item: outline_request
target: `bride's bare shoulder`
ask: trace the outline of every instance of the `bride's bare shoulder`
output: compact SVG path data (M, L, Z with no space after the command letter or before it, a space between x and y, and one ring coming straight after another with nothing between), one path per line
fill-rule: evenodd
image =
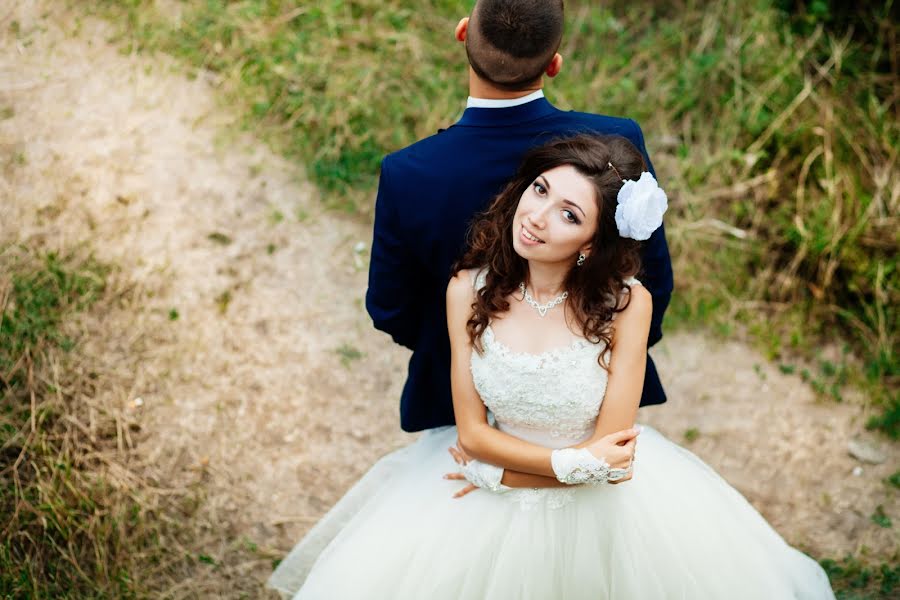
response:
M451 278L447 288L447 299L448 311L453 306L470 306L474 297L474 282L477 275L477 269L461 269Z
M628 304L616 317L616 331L619 337L629 337L637 335L642 331L645 336L648 331L652 317L652 294L641 284L631 286Z
M456 273L448 283L446 297L446 307L448 330L451 342L451 347L461 347L465 346L466 324L471 316L475 292L472 283L472 275L471 270L463 270Z

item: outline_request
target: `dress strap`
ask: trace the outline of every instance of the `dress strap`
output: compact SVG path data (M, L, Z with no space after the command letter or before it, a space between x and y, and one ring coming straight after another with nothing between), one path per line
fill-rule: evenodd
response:
M633 277L628 277L622 280L627 286L632 287L636 285L644 285L637 278ZM625 290L621 290L618 295L618 299L615 303L610 296L608 301L610 305L617 305L622 299L625 294ZM612 318L615 319L615 313Z

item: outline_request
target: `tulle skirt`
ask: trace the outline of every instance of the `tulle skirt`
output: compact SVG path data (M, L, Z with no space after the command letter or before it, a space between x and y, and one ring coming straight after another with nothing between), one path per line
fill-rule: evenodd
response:
M466 483L443 479L442 474L458 470L446 449L457 441L453 426L426 432L418 441L381 459L296 546L271 576L268 584L289 597L302 600L421 600L508 599L512 600L779 599L821 600L834 598L826 574L814 560L789 546L742 496L696 456L645 425L637 445L634 479L618 485L533 490L521 489L497 495L479 489L457 500L450 497Z

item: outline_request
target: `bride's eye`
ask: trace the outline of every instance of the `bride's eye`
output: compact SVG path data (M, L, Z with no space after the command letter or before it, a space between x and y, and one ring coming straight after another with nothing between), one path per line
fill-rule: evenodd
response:
M580 224L580 221L571 210L563 210L562 212L565 218L568 222L576 224Z
M539 182L535 181L533 184L533 188L534 188L538 195L542 196L546 195L546 188Z

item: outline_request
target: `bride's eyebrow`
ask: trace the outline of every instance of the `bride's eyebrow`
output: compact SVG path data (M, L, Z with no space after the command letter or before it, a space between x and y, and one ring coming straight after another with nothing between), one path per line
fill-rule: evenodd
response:
M564 199L563 202L565 204L570 205L578 209L582 214L586 219L586 215L583 210L579 205L574 202L570 200Z
M586 215L583 209L576 203L568 199L564 199L561 201L565 204L570 205L578 209L586 219ZM544 175L539 175L538 179L543 181L543 184L548 191L552 188L547 179Z

